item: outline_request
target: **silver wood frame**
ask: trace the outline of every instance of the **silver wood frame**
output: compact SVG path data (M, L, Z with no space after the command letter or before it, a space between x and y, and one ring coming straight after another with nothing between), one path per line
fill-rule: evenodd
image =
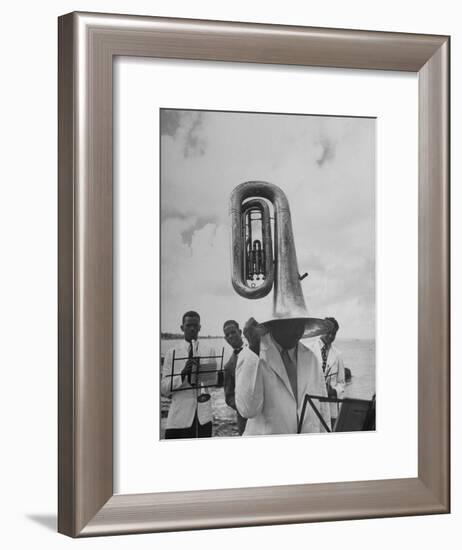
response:
M59 509L59 531L73 537L112 534L210 528L444 513L449 511L449 115L449 36L424 35L84 13L72 13L59 18ZM113 196L112 75L114 55L407 71L419 74L419 181L418 308L418 478L130 495L113 494Z

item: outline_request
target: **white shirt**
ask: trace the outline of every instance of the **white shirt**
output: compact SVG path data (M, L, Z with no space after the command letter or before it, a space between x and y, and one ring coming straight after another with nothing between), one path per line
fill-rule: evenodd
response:
M328 349L325 372L324 373L326 384L336 390L338 399L342 399L345 392L345 376L344 363L341 355L338 349L332 344L331 344ZM308 346L318 358L322 365L322 355L321 351L324 344L321 338L310 343ZM338 418L341 403L331 403L330 406L331 414L332 418Z
M191 427L196 413L200 424L202 425L212 420L212 406L211 399L203 403L197 402L197 390L191 386L186 378L182 382L181 373L185 366L189 355L190 343L184 340L176 346L168 350L165 357L162 371L161 390L162 395L172 398L169 410L166 429L181 429ZM197 339L193 352L194 357L208 357L216 355L213 349ZM216 369L216 359L202 359L201 365L207 364L209 369Z
M235 396L237 409L242 416L248 419L244 435L283 434L296 433L301 416L305 394L327 397L326 387L320 363L312 351L299 342L296 351L297 375L297 396L294 395L281 355L272 338L267 333L261 340L259 357L249 348L244 348L239 355L236 368L236 379ZM311 407L307 406L301 427L301 433L320 432L326 431ZM330 422L330 411L328 403L313 399L316 406L328 426Z
M296 365L297 365L297 346L294 347L286 350L292 362ZM280 354L283 352L284 348L283 349L276 340L270 336L271 340L278 350Z

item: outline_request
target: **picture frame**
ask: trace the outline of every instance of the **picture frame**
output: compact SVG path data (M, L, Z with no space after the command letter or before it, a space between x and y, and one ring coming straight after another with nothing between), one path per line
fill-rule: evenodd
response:
M450 509L449 374L449 36L443 36L150 17L76 12L59 17L59 243L59 305L58 532L74 537L398 516L448 513ZM112 75L114 55L167 58L416 72L419 80L418 395L418 477L410 478L144 494L113 494L113 196Z

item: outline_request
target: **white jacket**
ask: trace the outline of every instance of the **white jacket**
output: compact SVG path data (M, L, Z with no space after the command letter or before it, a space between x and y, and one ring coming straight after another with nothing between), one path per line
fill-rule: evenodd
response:
M345 389L345 376L344 363L341 355L338 349L333 344L332 343L328 352L326 366L324 374L327 385L328 384L337 392L337 396L340 400L344 397ZM322 355L321 350L324 344L321 339L317 339L309 344L310 349L314 352L320 362L322 368ZM340 403L331 403L330 405L332 418L337 418L340 408Z
M320 364L313 352L299 342L297 349L297 402L296 400L281 356L271 336L268 334L262 337L259 357L247 347L239 354L236 370L236 380L235 395L237 408L241 415L248 419L244 435L283 434L297 433L298 421L301 415L304 397L306 393L313 395L327 396L326 387ZM326 431L308 403L301 431L303 433ZM330 415L329 404L313 399L314 403L320 412L326 423L330 428Z
M185 340L173 348L169 349L165 357L162 371L161 390L162 395L172 398L167 419L166 429L178 429L187 428L192 425L196 411L198 416L199 423L202 425L212 420L212 399L202 403L197 403L197 397L196 388L193 388L188 382L186 377L182 383L181 374L188 358L189 348L189 343ZM214 350L199 340L197 340L194 352L195 357L215 356ZM212 369L216 368L216 359L201 360L201 365L206 363ZM173 356L175 352L175 357L173 377L171 377ZM176 390L181 389L181 391L171 391Z

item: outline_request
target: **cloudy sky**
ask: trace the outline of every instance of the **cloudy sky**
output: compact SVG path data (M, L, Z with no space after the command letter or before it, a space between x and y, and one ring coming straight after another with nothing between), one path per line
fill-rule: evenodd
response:
M250 315L263 322L271 310L272 293L262 300L247 300L234 293L230 279L229 197L235 185L250 180L265 180L280 186L287 195L291 209L295 243L300 273L309 272L302 285L310 315L315 317L336 316L341 327L340 338L375 338L375 119L196 111L161 110L161 282L162 332L178 332L183 312L193 308L201 314L203 334L221 335L223 320L234 318L243 324Z

